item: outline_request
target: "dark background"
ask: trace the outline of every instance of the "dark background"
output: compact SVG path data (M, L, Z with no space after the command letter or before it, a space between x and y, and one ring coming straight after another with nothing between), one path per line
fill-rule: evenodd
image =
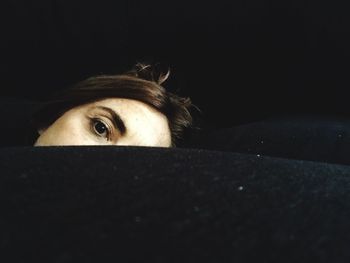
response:
M335 1L297 0L290 1L264 0L230 1L226 0L210 1L140 1L136 0L120 1L105 0L93 1L43 0L30 1L20 0L3 0L0 7L1 37L0 65L1 95L41 101L54 90L64 88L89 76L104 73L119 73L129 69L136 61L159 62L171 68L172 74L166 86L184 96L190 96L195 104L201 109L205 125L216 127L228 127L235 124L259 120L277 115L305 114L330 115L349 117L350 113L347 92L349 85L348 79L350 42L349 31L350 21L348 1Z

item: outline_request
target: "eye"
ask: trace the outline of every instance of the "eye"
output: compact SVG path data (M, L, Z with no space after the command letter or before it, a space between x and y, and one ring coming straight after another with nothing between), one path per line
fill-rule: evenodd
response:
M109 138L110 132L108 126L102 121L97 119L93 119L95 120L92 120L92 126L95 133L99 136L103 137L107 139Z

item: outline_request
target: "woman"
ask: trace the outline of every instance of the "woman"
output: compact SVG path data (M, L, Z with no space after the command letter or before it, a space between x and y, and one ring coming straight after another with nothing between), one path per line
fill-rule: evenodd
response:
M183 98L167 91L160 85L169 77L169 71L165 74L157 74L152 66L139 63L132 70L120 75L105 75L88 78L71 88L57 94L34 115L33 122L39 133L38 137L33 146L68 145L123 145L169 147L174 146L186 128L192 125L192 118L190 112L191 102L190 98Z

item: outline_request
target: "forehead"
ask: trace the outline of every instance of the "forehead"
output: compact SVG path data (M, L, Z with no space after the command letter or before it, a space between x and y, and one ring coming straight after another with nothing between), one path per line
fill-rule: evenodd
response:
M135 141L146 146L148 145L152 146L157 145L163 146L165 145L169 146L171 143L171 137L168 122L166 116L152 107L140 101L130 99L118 98L109 98L107 99L99 100L90 104L84 105L85 109L93 109L97 107L107 107L115 111L120 117L124 123L126 128L126 133L124 137L120 139L119 143L122 144L124 140L127 145L127 140L133 139Z

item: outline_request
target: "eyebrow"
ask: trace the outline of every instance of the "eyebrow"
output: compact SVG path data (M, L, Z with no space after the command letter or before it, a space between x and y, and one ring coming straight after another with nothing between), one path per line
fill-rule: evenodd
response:
M110 108L103 106L97 106L96 108L103 110L107 112L111 115L113 124L115 128L119 130L120 131L122 135L126 133L126 127L123 121L120 116L120 115Z

